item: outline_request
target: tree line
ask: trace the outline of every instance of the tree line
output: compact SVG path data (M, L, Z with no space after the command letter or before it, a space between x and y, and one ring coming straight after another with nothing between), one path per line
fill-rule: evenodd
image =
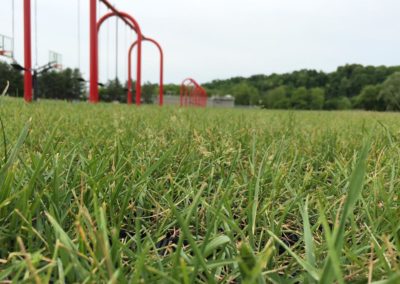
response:
M340 110L349 109L360 109L382 111L390 110L395 111L400 110L400 66L389 67L383 66L365 66L357 64L352 64L339 67L333 72L329 73L313 70L302 70L284 74L256 75L248 78L238 77L225 80L216 80L204 85L210 95L223 95L230 94L234 96L237 105L256 105L270 109Z
M215 80L204 85L209 96L223 96L229 94L234 95L236 105L247 105L258 106L269 109L339 110L352 109L360 109L380 111L400 111L400 66L387 67L383 66L365 66L357 64L352 64L339 67L333 72L329 73L313 70L302 70L283 74L261 75L255 75L248 78L236 77L225 80ZM39 93L39 98L70 100L87 100L87 83L83 81L81 72L77 69L67 69L60 71L53 70L40 74L38 79ZM23 74L15 70L8 64L0 61L0 87L5 85L6 81L10 81L9 95L23 97ZM100 87L101 100L107 102L116 101L126 103L127 84L116 79L109 81ZM142 87L142 97L144 103L152 103L158 93L158 85L147 82ZM179 95L180 86L176 84L168 84L164 86L165 94ZM133 87L133 97L135 97L135 91Z
M81 72L77 69L67 68L63 70L50 70L38 75L38 94L34 97L37 99L56 99L74 101L87 100L88 96L88 83L83 80ZM0 87L5 86L7 81L11 82L8 92L10 96L23 97L23 76L21 72L15 69L5 62L0 62ZM103 102L115 102L126 103L127 99L127 82L123 83L118 79L113 79L99 86L99 94ZM144 103L151 103L158 92L158 84L154 84L147 82L142 85L142 98ZM167 91L172 89L176 92L177 85L167 85L166 88ZM132 89L133 97L135 99L135 88ZM133 81L133 86L136 84Z
M38 82L39 98L71 100L80 100L84 98L85 94L85 83L80 81L81 75L78 69L73 70L68 68L62 71L50 71L42 73L38 77ZM5 85L8 80L10 84L8 92L10 96L22 97L24 92L23 76L21 72L16 70L8 64L4 62L0 62L0 88Z

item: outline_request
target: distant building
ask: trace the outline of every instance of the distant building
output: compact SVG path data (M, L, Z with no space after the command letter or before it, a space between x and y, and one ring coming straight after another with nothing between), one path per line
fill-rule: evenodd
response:
M235 106L235 98L231 95L227 95L225 96L214 96L209 99L208 102L207 106L209 107L222 108L234 108Z
M234 108L235 106L235 98L231 95L227 95L225 96L214 96L210 98L208 98L207 103L207 107L224 108ZM180 104L180 96L178 95L174 95L166 94L168 95L164 95L164 105L170 105L179 106ZM159 100L159 96L157 96L153 102L154 104L158 104Z

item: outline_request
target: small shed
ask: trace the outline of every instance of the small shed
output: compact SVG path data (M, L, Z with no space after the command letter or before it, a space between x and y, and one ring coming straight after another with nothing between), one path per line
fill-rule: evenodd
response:
M235 98L231 95L226 95L224 96L215 96L211 97L208 101L208 105L209 107L224 108L234 108L235 104Z
M179 95L165 94L163 98L164 105L170 105L179 106L180 104L180 97ZM158 95L154 101L155 104L158 104L159 102L159 97Z

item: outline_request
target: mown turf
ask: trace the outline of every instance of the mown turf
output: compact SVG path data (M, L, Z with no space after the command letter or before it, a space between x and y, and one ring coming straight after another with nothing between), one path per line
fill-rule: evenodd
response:
M400 282L400 211L399 207L400 183L400 115L359 112L298 112L251 110L224 110L141 107L105 104L94 105L44 101L28 105L19 100L0 98L0 114L5 127L0 146L0 282L72 283L76 282L95 283L214 283L332 283Z

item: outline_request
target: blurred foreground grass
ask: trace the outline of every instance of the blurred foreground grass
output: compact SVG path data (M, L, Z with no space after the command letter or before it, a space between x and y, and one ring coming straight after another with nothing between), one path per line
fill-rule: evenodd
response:
M245 110L190 109L147 107L140 108L108 104L93 105L46 101L28 105L19 100L0 98L0 115L4 124L0 145L0 282L70 283L75 282L98 283L211 283L215 282L228 283L362 283L377 281L381 283L400 283L400 210L399 115L361 112L301 112Z

